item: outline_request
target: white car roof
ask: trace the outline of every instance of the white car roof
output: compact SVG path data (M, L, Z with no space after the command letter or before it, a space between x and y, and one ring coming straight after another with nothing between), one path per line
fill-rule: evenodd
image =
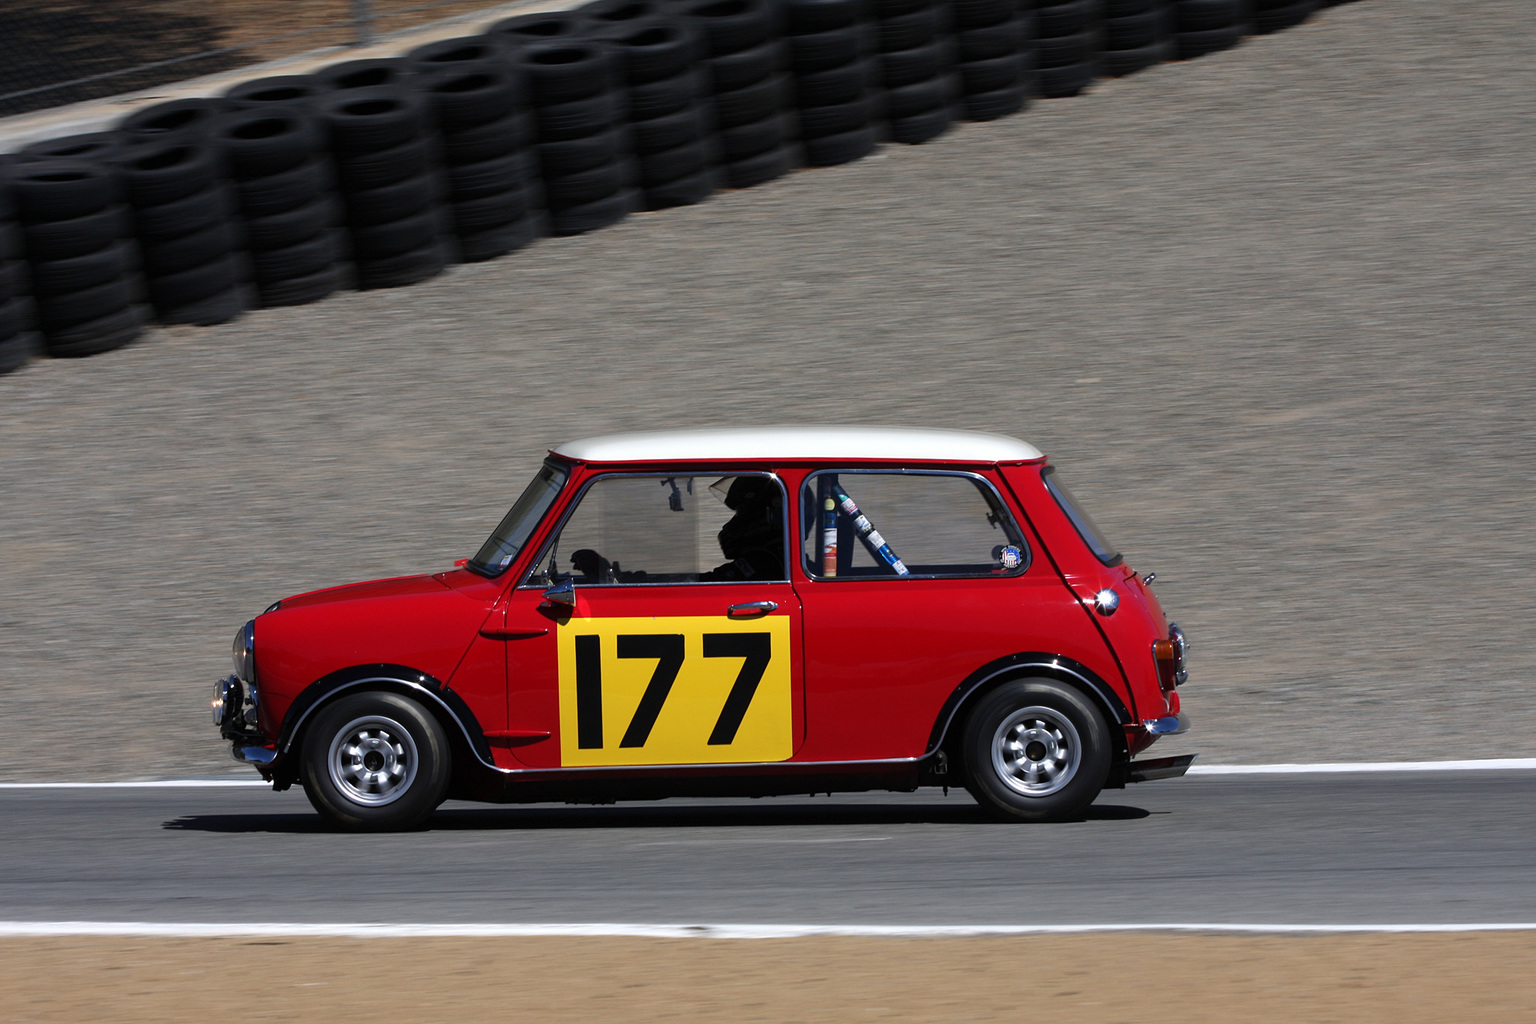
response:
M1036 447L1015 438L998 434L959 430L920 428L812 426L769 426L756 428L699 429L627 433L592 437L565 443L552 450L555 454L586 462L641 462L710 460L866 460L974 462L984 463L1030 461L1044 457Z

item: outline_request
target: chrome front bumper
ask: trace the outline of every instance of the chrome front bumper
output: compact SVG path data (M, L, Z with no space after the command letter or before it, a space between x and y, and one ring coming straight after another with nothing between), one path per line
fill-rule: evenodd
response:
M1141 723L1148 733L1154 736L1181 735L1190 729L1190 721L1182 712L1177 715L1145 720Z
M231 742L231 755L233 759L260 767L270 764L276 757L276 748L267 744L258 726L258 695L254 685L247 684L233 674L214 683L211 705L212 721L218 728L222 738Z

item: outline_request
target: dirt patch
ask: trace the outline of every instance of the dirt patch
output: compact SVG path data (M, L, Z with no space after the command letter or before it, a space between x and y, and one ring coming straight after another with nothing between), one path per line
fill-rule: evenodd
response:
M1241 1022L1536 1021L1535 932L1397 936L1251 937L1146 934L950 939L820 938L748 941L617 939L135 939L77 938L0 940L0 998L9 1021L203 1022L227 1013L249 1022L347 1018L363 1011L401 1021L478 1020L506 1015L525 1020L946 1021L1040 1017L1056 1022Z

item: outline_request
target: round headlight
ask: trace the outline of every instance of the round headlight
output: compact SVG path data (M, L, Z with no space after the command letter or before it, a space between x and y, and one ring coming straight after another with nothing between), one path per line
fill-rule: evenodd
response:
M250 620L240 629L232 643L232 658L236 677L249 684L254 681L254 620Z

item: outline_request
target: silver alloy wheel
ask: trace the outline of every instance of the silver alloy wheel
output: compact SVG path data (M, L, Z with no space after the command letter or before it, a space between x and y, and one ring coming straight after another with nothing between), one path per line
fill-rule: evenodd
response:
M337 731L331 743L327 763L331 780L343 797L358 804L376 807L388 804L403 796L410 788L416 777L419 760L414 740L406 727L396 720L381 715L371 715L355 719Z
M1043 797L1059 791L1075 777L1082 760L1082 746L1077 730L1069 719L1057 710L1042 706L1031 706L1015 711L1003 720L994 733L991 744L992 763L998 778L1010 788L1026 797Z

